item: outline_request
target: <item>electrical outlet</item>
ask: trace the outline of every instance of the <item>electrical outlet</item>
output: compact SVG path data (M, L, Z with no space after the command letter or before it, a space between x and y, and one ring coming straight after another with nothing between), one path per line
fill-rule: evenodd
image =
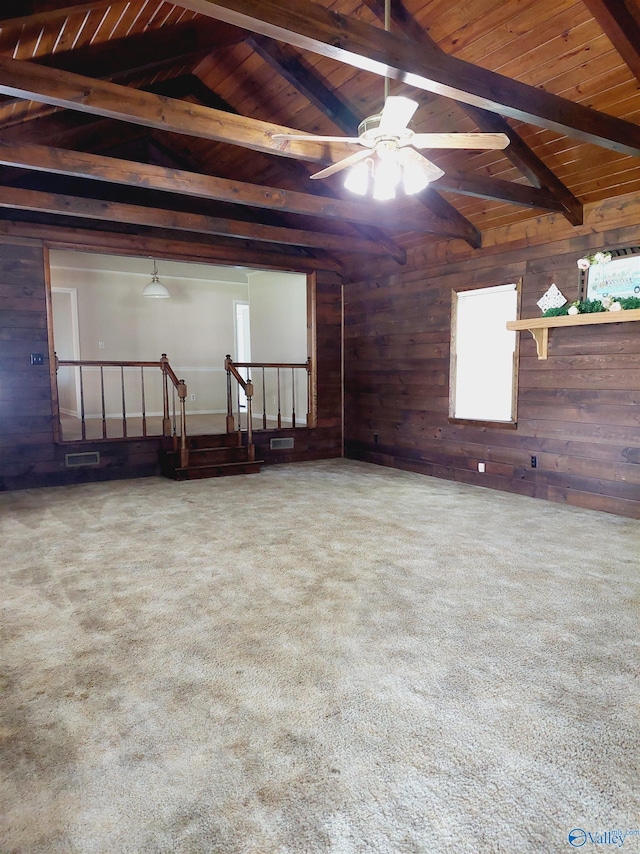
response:
M196 394L191 394L190 396L190 400L192 401L196 401Z
M531 458L531 467L533 468L537 468L537 457L534 455L532 455Z
M478 472L481 473L485 473L486 467L485 462L478 462Z
M379 435L378 433L374 433L373 439L374 437L374 443L378 444Z
M104 341L98 341L98 348L99 350L103 350L105 349L105 345Z
M44 365L44 357L42 353L30 353L30 364L33 366Z

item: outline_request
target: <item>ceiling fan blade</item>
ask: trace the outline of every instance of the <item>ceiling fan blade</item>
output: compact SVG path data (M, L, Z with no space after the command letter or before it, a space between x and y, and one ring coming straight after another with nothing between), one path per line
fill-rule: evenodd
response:
M357 137L331 136L318 136L310 134L298 134L276 133L272 135L272 139L277 140L323 142L334 142L338 143L342 142L347 143L357 143L361 140Z
M393 135L399 135L406 127L419 106L418 102L403 96L387 96L381 115L380 124L378 130L382 133L389 133Z
M351 155L333 164L317 173L310 175L311 179L319 179L328 177L356 163L369 157L371 157L372 152L368 149L358 151Z
M448 149L505 149L509 144L509 137L503 133L415 133L407 143L419 149L425 148Z
M403 163L406 169L415 170L419 170L419 176L426 184L435 181L445 174L443 170L414 149L406 146L398 151L398 156Z

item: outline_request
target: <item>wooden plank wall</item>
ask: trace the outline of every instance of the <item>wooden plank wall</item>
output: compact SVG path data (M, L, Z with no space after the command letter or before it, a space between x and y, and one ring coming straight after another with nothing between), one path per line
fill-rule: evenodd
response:
M522 317L541 316L536 302L553 281L570 301L578 298L579 280L576 259L596 248L638 245L640 227L614 230L596 236L582 237L546 245L494 252L425 268L417 268L345 285L345 451L347 456L431 475L575 505L640 518L640 322L551 330L548 361L539 361L529 332L521 333L517 429L450 424L448 417L451 288L500 284L523 278ZM477 473L478 461L486 461L486 474ZM531 468L531 455L537 456L537 468Z
M154 474L159 472L158 460L159 440L102 443L89 446L76 444L58 445L54 442L45 285L44 253L41 240L7 239L0 240L0 490L4 490ZM101 463L99 467L66 469L64 454L94 449L101 450ZM30 353L41 353L44 357L43 365L31 366Z
M54 440L45 287L43 240L0 237L0 490L7 490L160 474L159 460L160 439L153 439L90 443L57 444ZM294 452L269 452L268 443L264 449L267 463L340 456L342 452L341 385L340 373L341 281L335 274L319 272L317 278L318 423L317 429L298 431ZM66 469L65 454L90 450L100 450L100 466ZM30 353L43 353L43 366L30 366Z

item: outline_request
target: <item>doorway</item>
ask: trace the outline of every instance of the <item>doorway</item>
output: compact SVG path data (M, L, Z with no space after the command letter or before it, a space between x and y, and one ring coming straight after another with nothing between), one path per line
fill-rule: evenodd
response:
M79 330L77 288L52 287L51 292L53 323L53 334L56 356L62 360L80 360L80 341ZM80 386L79 368L67 366L58 369L58 400L61 414L79 418Z
M235 362L251 362L250 314L250 307L247 301L234 300L235 347ZM239 405L241 409L246 410L247 404L246 394L242 388L239 388ZM240 367L239 372L246 381L249 377L249 369Z

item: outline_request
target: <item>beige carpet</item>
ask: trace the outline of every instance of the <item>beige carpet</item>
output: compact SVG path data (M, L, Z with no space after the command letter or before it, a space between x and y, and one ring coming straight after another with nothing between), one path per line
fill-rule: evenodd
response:
M125 852L214 852L222 854L395 854L407 852L561 852L574 850L567 836L575 828L582 852L611 850L596 833L640 830L638 635L640 522L362 464L338 460L267 468L260 475L178 484L161 478L0 494L2 706L0 769L0 852L109 854ZM640 852L640 835L628 834L622 850Z

